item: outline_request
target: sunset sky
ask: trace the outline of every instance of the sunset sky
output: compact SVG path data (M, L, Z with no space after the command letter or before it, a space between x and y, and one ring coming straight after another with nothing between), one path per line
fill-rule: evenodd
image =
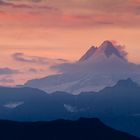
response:
M23 84L26 80L30 79L35 78L46 76L56 72L49 69L50 66L69 61L73 61L78 60L83 53L90 47L93 45L98 46L105 40L112 40L117 42L120 44L125 46L125 49L128 53L128 59L133 62L140 63L140 0L0 0L0 47L1 49L0 54L1 58L0 65L0 85L10 85Z

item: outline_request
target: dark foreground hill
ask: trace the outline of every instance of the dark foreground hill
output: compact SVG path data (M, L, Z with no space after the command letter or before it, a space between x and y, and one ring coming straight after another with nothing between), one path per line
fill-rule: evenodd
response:
M100 120L96 119L88 119L82 118L76 121L64 120L60 120L48 122L23 122L25 123L20 122L4 121L0 121L0 139L3 140L140 140L140 139L134 136L129 135L129 134L118 131L111 128L103 124Z

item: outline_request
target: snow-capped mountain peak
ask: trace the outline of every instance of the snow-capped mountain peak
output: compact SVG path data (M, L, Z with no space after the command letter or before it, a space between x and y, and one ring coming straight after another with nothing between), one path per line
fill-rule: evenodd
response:
M96 53L103 53L108 57L109 57L114 54L115 55L120 58L124 59L120 51L117 47L117 46L112 43L113 42L106 40L108 41L104 41L100 46L98 49L98 52Z
M111 58L109 57L114 56L120 59L126 60L125 59L121 52L117 46L117 45L114 44L110 41L107 40L103 42L98 48L96 47L92 47L81 57L79 61L81 62L91 60L96 60L96 61L100 59L101 61L102 59L103 57L103 60L107 58Z
M97 49L97 47L93 46L89 49L88 50L88 51L81 57L79 61L81 62L82 61L88 60L90 58L94 55Z

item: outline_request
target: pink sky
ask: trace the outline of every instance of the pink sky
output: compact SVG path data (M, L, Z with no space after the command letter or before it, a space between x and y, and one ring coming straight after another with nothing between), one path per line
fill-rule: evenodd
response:
M54 65L56 63L62 63L56 59L60 58L72 61L79 59L82 54L92 45L98 46L105 40L115 40L119 43L125 46L126 51L128 52L128 56L129 60L136 63L140 63L140 38L140 1L138 0L92 0L32 0L10 0L0 0L0 45L1 51L0 53L1 57L0 70L6 67L12 70L17 70L20 72L6 73L2 73L0 76L0 84L7 85L11 85L19 83L21 84L27 80L33 78L42 77L56 72L49 69L50 65ZM30 59L34 58L36 62L30 61L23 61L15 59L14 54L18 53L23 54L17 57L22 57ZM45 64L46 60L50 63ZM40 57L42 58L40 63ZM45 62L43 61L45 58ZM12 81L15 80L16 82Z

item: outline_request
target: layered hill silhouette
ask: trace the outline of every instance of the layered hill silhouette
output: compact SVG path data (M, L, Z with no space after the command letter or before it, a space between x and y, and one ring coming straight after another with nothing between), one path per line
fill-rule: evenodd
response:
M74 95L64 92L55 92L52 94L48 94L45 92L38 89L30 88L26 87L20 88L12 88L0 87L0 119L12 120L19 121L39 121L54 120L62 118L65 119L69 119L73 120L77 119L81 117L95 117L100 119L106 124L110 126L119 130L127 132L140 137L140 118L139 120L140 112L140 88L138 84L134 82L129 78L125 80L120 80L117 84L111 87L107 87L102 90L98 92L84 92L78 95Z
M57 70L62 74L53 75L38 79L35 79L27 81L24 86L30 86L28 87L38 88L50 93L57 91L61 91L68 92L72 94L78 94L81 92L98 91L108 86L112 86L116 84L119 80L123 79L130 78L137 82L138 83L140 83L140 66L129 62L126 57L126 53L121 47L121 46L114 44L110 41L105 41L98 47L91 47L77 62L73 63L69 63L58 65L52 68L58 69Z
M76 121L64 120L60 120L49 122L28 122L30 123L24 122L25 123L20 122L4 121L0 121L0 136L1 140L10 140L8 139L17 140L65 140L94 140L92 139L99 140L140 140L140 138L138 138L134 136L129 135L129 134L118 131L111 128L103 124L100 120L96 119L88 119L82 118Z

